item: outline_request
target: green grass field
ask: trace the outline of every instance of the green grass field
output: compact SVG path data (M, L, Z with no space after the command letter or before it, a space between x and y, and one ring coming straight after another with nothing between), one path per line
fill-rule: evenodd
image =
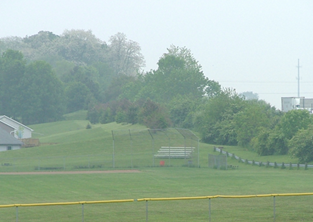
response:
M206 168L198 168L167 167L163 168L142 169L140 173L62 175L1 175L2 198L0 204L60 202L91 200L106 200L131 199L159 197L187 197L223 194L227 195L281 193L306 192L312 191L312 180L310 171L305 171L273 169L268 169L260 167L242 167L237 170L220 171ZM273 209L273 198L253 198L251 199L215 199L211 200L212 221L272 221ZM149 221L208 221L208 200L187 200L183 201L169 201L149 202ZM124 203L89 205L85 205L85 221L145 221L145 202L134 202L132 203ZM81 221L81 206L75 205L73 206L31 207L24 207L19 209L19 221ZM313 215L311 204L313 197L276 197L276 221L312 221ZM15 221L15 208L0 209L0 221Z
M57 202L132 199L162 197L184 197L222 195L263 194L274 193L301 193L312 192L312 170L296 169L278 169L246 165L228 157L228 164L240 166L235 170L216 170L206 167L208 153L213 153L213 145L204 144L200 143L200 167L182 167L178 164L171 167L152 167L146 166L138 167L139 173L91 174L41 175L0 175L1 193L0 204L44 203ZM72 170L75 165L85 166L89 155L89 162L98 161L97 156L104 155L112 150L112 130L144 129L142 126L121 125L117 124L93 125L91 130L86 130L87 121L76 118L72 114L71 119L55 123L43 124L31 126L38 133L34 136L40 139L42 146L0 153L0 161L6 161L14 159L22 163L8 166L1 166L1 171L14 171L13 166L29 168L20 171L29 171L34 170L27 161L32 160L36 166L39 162L43 166L54 166L62 158L71 156L71 160L66 160L66 170ZM211 199L211 221L273 221L273 198L264 198L236 199ZM149 221L209 221L209 200L182 200L180 201L160 201L148 202L149 210ZM97 204L84 206L84 221L146 221L146 202L132 202L131 203ZM19 221L82 221L82 208L79 204L71 206L23 207L18 208ZM276 221L313 221L312 196L303 197L276 197ZM224 147L227 151L232 152L244 159L246 158L258 161L297 162L285 156L260 157L239 147ZM0 221L15 221L16 208L0 208ZM109 166L93 169L98 170L113 169ZM125 155L123 160L129 163L130 155ZM143 145L150 140L136 144ZM63 170L61 161L59 170ZM2 169L8 167L13 169Z

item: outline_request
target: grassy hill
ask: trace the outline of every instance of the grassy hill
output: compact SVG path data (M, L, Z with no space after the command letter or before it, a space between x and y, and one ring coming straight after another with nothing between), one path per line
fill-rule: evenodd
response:
M191 160L184 160L166 159L165 161L167 166L184 166L192 162L192 166L208 167L208 154L213 154L213 145L201 143L199 143L195 137L191 138L189 134L182 136L181 133L174 129L170 129L163 131L148 132L144 126L138 125L110 123L108 124L96 124L91 126L91 129L85 129L89 122L85 119L86 111L80 111L75 113L67 114L65 120L57 122L40 124L30 126L34 131L33 137L38 138L41 144L39 147L27 148L12 151L0 152L0 171L23 171L46 170L73 170L80 169L121 168L134 168L152 166L158 166L159 159L155 159L153 156L161 146L191 146L199 148L199 159L197 149ZM236 146L224 146L224 150L237 155L244 159L266 162L268 161L273 162L296 163L297 159L292 159L287 155L261 156L244 148ZM228 157L229 164L246 166L244 164L240 164ZM114 140L113 142L112 131L114 132Z

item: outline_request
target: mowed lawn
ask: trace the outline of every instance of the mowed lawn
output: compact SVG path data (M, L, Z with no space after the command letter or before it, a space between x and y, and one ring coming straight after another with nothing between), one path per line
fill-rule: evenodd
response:
M139 173L94 174L66 175L0 175L1 185L1 204L36 203L80 201L132 199L162 197L184 197L222 195L229 195L312 192L312 170L286 170L243 165L236 170L216 170L205 168L172 167L141 169ZM273 197L234 199L211 199L211 221L273 221ZM162 201L148 202L148 215L149 221L209 221L209 216L208 212L209 200L180 200L178 201ZM84 221L146 221L146 202L132 202L130 203L116 203L84 205ZM19 221L82 221L82 206L78 205L67 206L19 207ZM276 197L276 221L313 221L313 210L311 206L313 195L304 197ZM0 208L0 221L15 221L15 208Z
M216 170L208 168L208 154L213 152L213 145L200 143L200 168L197 167L197 158L193 167L184 167L180 164L169 167L160 167L156 161L156 167L148 167L144 165L136 168L140 173L63 174L59 175L0 175L1 196L0 205L13 204L67 202L103 200L112 200L173 197L186 197L224 195L236 195L286 193L304 193L313 192L313 169L306 170L270 168L246 165L228 157L228 164L238 166L238 169L226 170ZM76 169L75 166L88 166L87 162L96 157L100 159L107 156L111 158L112 146L112 131L123 131L145 129L139 125L126 125L113 123L92 125L92 129L86 130L87 121L83 119L82 113L78 113L79 119L74 115L68 116L67 120L53 123L42 124L31 126L35 131L34 137L39 138L42 144L38 147L0 153L1 172L18 171L48 171L49 167L62 166L55 171L80 170L90 170L90 168ZM201 200L157 201L141 202L96 204L84 204L84 221L146 221L146 206L148 206L148 221L209 221L209 199ZM211 200L211 221L273 221L273 197L260 198L224 199L220 198ZM82 221L82 206L78 205L63 206L18 207L18 221ZM313 196L298 197L275 197L276 221L313 221L313 210L311 206ZM126 161L129 167L129 160L139 154L144 158L146 154L136 153L132 156L127 153L130 145L139 150L151 146L151 140L147 134L132 134L134 140L129 140L130 136L121 134L121 143L124 150L120 149L118 155L124 155L120 162ZM244 159L252 159L259 161L283 162L288 163L297 161L287 156L280 156L260 157L256 154L239 147L223 147L228 151L234 153ZM16 221L16 207L0 208L0 222ZM99 165L102 167L91 169L100 171L113 170L111 166ZM136 139L141 142L135 145ZM40 166L39 170L33 166ZM175 143L173 138L170 143ZM110 158L107 162L112 163Z

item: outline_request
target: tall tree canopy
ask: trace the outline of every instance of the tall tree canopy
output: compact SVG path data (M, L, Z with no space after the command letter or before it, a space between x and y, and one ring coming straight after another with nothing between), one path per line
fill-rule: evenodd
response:
M244 101L234 90L230 89L224 89L216 96L208 100L203 106L198 113L196 117L195 124L197 131L200 132L202 140L206 142L218 144L231 144L229 145L237 144L237 136L235 128L234 117L235 114L243 110L245 106Z
M78 64L90 64L101 61L105 61L107 56L107 46L105 42L95 37L95 36L91 31L77 30L65 30L61 36L55 42L53 47L57 54L66 60L70 61L74 61Z
M52 121L60 119L64 111L64 105L63 101L64 97L63 90L63 86L60 80L54 74L50 65L43 61L36 61L27 65L23 57L22 53L12 50L7 50L2 56L0 60L0 104L0 113L12 117L16 119L20 119L23 123L28 124L38 123Z
M313 126L311 125L306 129L300 129L289 142L288 146L290 147L290 154L294 157L298 158L299 162L302 163L307 163L312 161L313 159L313 148L312 150L313 145L313 141L312 137L313 133Z
M24 75L26 67L26 63L23 57L23 54L17 51L12 50L8 50L4 52L0 60L0 101L1 113L9 115L13 117L19 116L20 112L19 105L21 101L19 99L23 91L21 84L21 81Z
M234 121L238 144L242 146L248 146L253 137L257 136L259 132L262 128L270 128L272 113L268 112L268 110L271 107L265 103L261 101L256 101L254 102L246 102L245 108L234 116Z
M163 55L158 62L158 69L147 73L144 78L144 86L139 92L137 97L140 98L148 97L156 101L168 103L173 98L179 95L186 96L194 99L203 97L206 93L206 89L213 81L209 81L202 71L201 67L191 54L190 50L173 46L167 50L169 51ZM220 88L216 86L215 90L220 90Z
M35 61L27 66L26 70L21 82L21 87L22 91L20 96L21 99L20 116L23 122L29 124L40 123L54 121L60 119L64 112L64 93L62 83L57 78L53 72L51 66L47 63L43 61Z
M140 69L145 65L144 59L141 50L140 45L135 41L127 39L126 35L122 33L118 33L110 37L109 44L98 38L89 30L65 30L60 36L48 31L41 31L34 35L23 37L25 38L18 37L0 38L0 52L1 54L8 49L18 50L22 52L28 62L38 60L43 60L49 63L57 71L62 73L71 66L79 65L81 66L92 65L96 63L102 63L107 65L106 70L110 69L116 76L123 75L135 76ZM63 75L56 72L57 76L61 76Z
M307 129L308 126L313 123L312 121L313 119L310 114L307 110L290 110L292 111L288 111L282 118L280 124L281 129L283 133L286 137L287 139L291 139L297 132L298 130L303 129Z
M135 76L138 72L145 64L144 58L141 52L141 48L137 42L127 39L126 35L122 33L118 33L110 37L109 43L110 41L109 49L110 55L109 61L113 69L116 73L116 75L120 75Z

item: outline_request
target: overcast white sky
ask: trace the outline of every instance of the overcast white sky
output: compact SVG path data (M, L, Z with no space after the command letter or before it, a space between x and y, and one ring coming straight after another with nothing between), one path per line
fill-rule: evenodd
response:
M145 70L156 69L158 60L170 45L185 46L190 49L203 68L205 75L209 78L219 82L224 87L235 88L237 92L252 91L259 94L259 98L268 102L280 109L281 97L297 96L298 88L297 79L298 71L296 67L300 58L300 96L313 99L313 0L307 0L143 0L9 0L0 0L0 37L17 36L22 37L33 35L41 31L50 31L59 35L66 29L78 29L91 30L99 38L107 42L111 36L119 32L125 33L128 38L139 43L146 61Z

